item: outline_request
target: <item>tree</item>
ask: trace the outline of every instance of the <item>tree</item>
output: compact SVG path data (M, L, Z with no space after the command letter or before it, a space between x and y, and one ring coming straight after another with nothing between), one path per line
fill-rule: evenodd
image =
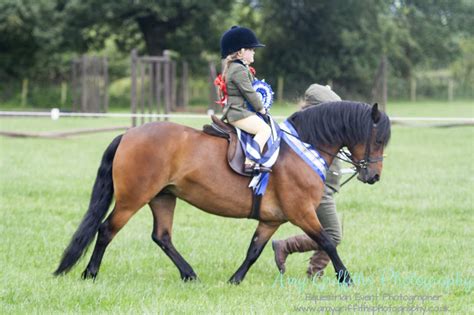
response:
M470 38L465 38L460 41L460 47L461 53L459 57L452 63L451 67L453 71L455 77L461 84L460 88L466 91L470 91L470 93L464 93L466 94L470 94L471 98L473 96L474 82L474 40L471 36Z
M61 18L60 13L54 1L42 0L31 2L11 0L5 0L0 3L0 42L0 79L4 79L11 77L33 76L41 68L48 69L47 74L54 73L54 68L62 66L57 61L61 57L56 53L60 51L61 41Z
M159 55L166 49L172 49L189 58L199 57L200 53L211 48L218 48L218 43L221 27L215 17L217 13L228 10L230 6L229 1L219 0L152 1L128 1L73 0L66 5L68 30L65 32L72 34L79 29L84 31L78 36L69 36L68 45L77 49L86 49L90 47L99 47L104 44L104 39L114 34L119 47L124 51L128 51L137 46L150 55Z
M263 26L262 39L267 46L262 53L264 57L261 67L270 81L275 82L277 76L285 76L286 91L294 91L299 96L309 84L315 82L326 83L331 80L339 91L344 88L349 89L356 94L362 94L367 93L372 82L372 77L382 52L382 47L378 33L378 14L383 8L383 1L371 0L347 1L348 0L319 1L299 0L295 1L273 0L264 0L262 4Z
M411 62L413 66L423 66L429 68L438 68L447 67L460 52L459 44L460 36L472 36L474 33L474 21L472 17L474 14L474 2L461 0L398 0L393 2L391 8L394 16L397 20L400 27L406 29L409 37L410 45L402 45L408 58Z
M394 0L390 1L376 0L323 0L319 1L303 0L286 1L282 0L262 0L254 2L255 9L261 7L262 23L260 36L267 46L257 58L259 68L270 81L274 83L279 75L285 78L286 95L301 95L307 85L313 82L327 83L332 82L337 90L347 97L367 99L379 60L383 55L387 57L391 65L391 72L397 76L409 78L413 69L421 67L440 68L448 66L460 53L460 38L471 37L474 29L474 2L467 0Z
M203 51L213 51L217 54L219 50L219 37L226 26L219 23L218 17L231 8L229 1L219 0L148 1L110 0L41 0L37 1L17 0L5 0L0 2L0 30L2 34L0 41L0 64L2 77L41 76L53 77L58 75L58 66L64 72L72 53L84 53L91 50L100 50L111 37L120 50L128 54L132 48L138 47L141 52L151 55L159 55L166 49L174 50L190 61L191 65L197 64Z
M0 5L0 79L11 77L57 78L65 73L73 54L98 51L113 41L124 56L137 46L141 54L160 55L164 49L170 49L190 63L193 70L197 70L208 59L218 59L220 35L233 24L251 27L268 47L257 52L256 61L259 76L275 84L279 76L285 77L286 96L301 95L307 85L314 82L326 83L331 82L343 96L367 99L376 69L382 54L388 57L393 74L407 79L415 68L445 68L467 51L465 41L474 35L474 2L470 0L285 0L184 0L180 1L168 0L147 1L143 0L2 0Z

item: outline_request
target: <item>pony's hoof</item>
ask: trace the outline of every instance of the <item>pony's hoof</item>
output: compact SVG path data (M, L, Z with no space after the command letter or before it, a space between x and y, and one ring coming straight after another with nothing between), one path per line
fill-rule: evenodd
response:
M182 281L186 282L193 281L197 281L198 279L197 275L194 273L189 273L191 274L181 275L181 277Z
M346 270L342 271L342 269L337 275L338 282L342 285L351 286L353 285L353 282L348 271Z
M85 280L87 279L91 279L95 281L97 276L97 271L95 272L90 271L89 269L85 269L83 273L82 274L81 278Z
M339 281L340 285L350 287L354 285L354 284L351 278L347 279L341 282L340 283Z
M228 283L234 285L239 285L242 281L242 279L238 279L235 277L231 277L233 278L229 279Z

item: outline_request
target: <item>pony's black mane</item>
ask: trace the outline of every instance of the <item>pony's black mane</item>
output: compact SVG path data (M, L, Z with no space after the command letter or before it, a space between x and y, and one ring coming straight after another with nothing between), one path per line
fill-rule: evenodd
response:
M366 143L368 137L373 123L371 116L372 107L368 104L348 101L340 101L336 102L331 102L313 106L309 106L295 113L288 118L299 134L302 140L316 147L327 145L338 145L353 146L360 143ZM390 139L390 122L388 116L384 113L380 111L380 119L377 124L377 130L376 141L382 142L385 147Z

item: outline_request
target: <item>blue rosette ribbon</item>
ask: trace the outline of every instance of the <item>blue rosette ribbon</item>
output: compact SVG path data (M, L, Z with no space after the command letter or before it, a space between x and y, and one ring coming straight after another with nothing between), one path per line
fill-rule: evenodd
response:
M254 80L252 84L252 86L257 93L261 99L263 107L268 111L269 111L273 103L273 97L274 93L270 85L264 81L260 80ZM247 108L251 111L256 112L252 105L248 102L246 102L247 106Z

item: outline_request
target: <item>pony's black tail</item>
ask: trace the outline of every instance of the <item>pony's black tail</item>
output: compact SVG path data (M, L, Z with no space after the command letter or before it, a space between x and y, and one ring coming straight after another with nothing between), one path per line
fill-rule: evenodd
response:
M99 227L108 211L110 205L112 201L114 191L113 187L112 168L114 157L122 137L121 135L115 138L104 152L95 182L93 188L89 207L71 241L64 253L58 268L54 271L54 275L59 275L67 272L76 264L92 241L98 231Z

